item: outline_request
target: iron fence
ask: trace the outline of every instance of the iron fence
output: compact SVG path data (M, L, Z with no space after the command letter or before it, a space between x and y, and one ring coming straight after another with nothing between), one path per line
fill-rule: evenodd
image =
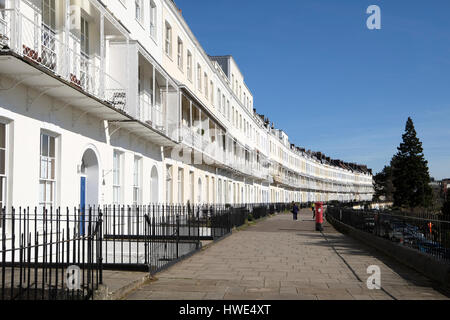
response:
M341 222L352 227L409 247L430 255L443 262L450 263L450 221L443 220L443 216L429 213L413 213L392 212L372 210L354 210L349 208L336 206L329 206L326 211L327 217Z
M103 270L136 270L156 273L200 249L203 241L215 241L231 233L232 229L245 224L246 220L258 219L289 209L287 204L245 204L241 205L189 205L101 206L85 208L3 208L0 221L1 239L0 249L1 269L1 300L33 300L90 299L103 281Z
M1 286L0 299L5 300L71 300L90 299L101 281L101 274L100 269L101 261L98 248L101 237L102 222L101 217L95 217L90 213L84 222L85 232L81 233L79 226L81 222L76 211L65 211L48 209L11 208L10 210L2 209L1 248L0 254L1 260Z

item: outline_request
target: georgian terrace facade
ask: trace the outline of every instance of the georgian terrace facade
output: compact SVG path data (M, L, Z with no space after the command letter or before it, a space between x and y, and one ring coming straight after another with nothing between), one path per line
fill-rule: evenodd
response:
M107 204L189 203L225 203L348 200L370 200L373 192L371 172L364 167L323 159L290 145L287 135L270 127L254 110L252 94L245 84L243 76L232 56L211 57L206 54L187 25L175 4L168 0L26 0L16 1L0 0L0 152L1 206L42 205L65 206Z

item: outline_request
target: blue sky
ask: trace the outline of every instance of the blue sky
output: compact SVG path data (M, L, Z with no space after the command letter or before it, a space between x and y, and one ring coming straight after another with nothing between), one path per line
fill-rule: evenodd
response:
M390 160L400 142L407 118L411 116L423 145L425 156L429 163L431 175L438 179L450 177L450 0L421 1L393 0L386 1L372 0L282 0L278 1L234 0L220 1L194 0L175 0L187 22L207 53L211 55L233 55L245 77L246 82L254 96L254 104L258 112L267 115L277 127L285 130L293 143L301 147L322 152L334 158L366 164L376 172L380 171ZM366 8L373 4L381 6L382 30L368 30Z

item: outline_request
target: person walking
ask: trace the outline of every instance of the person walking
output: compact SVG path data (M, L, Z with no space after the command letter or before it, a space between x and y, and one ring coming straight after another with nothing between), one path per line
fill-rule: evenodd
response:
M299 209L297 205L296 206L295 202L292 202L292 208L291 212L293 213L293 220L296 221L298 220L298 213Z
M312 205L313 219L315 219L315 204L313 201Z

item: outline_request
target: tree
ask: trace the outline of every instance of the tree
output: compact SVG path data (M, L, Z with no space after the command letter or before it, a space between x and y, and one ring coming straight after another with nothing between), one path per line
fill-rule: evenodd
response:
M382 171L374 176L374 183L375 193L374 198L380 201L382 196L386 201L392 201L393 199L394 188L392 180L392 170L391 166L385 166Z
M403 141L398 148L397 154L392 158L391 162L394 191L394 206L411 208L422 207L430 207L432 199L432 189L430 185L430 179L428 167L428 163L425 159L423 152L422 144L417 136L412 119L409 117L406 123L405 132L402 137Z

